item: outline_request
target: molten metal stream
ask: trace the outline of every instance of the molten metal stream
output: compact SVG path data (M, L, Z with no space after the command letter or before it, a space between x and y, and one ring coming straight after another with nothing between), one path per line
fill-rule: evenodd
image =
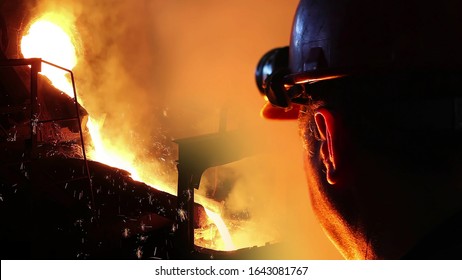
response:
M22 53L25 58L41 58L68 69L73 69L77 62L76 50L70 36L63 30L71 28L62 28L62 22L58 23L53 23L53 16L47 15L36 21L31 25L27 34L22 38L21 45L21 49ZM109 139L105 139L101 132L101 122L89 116L87 124L87 128L92 138L93 150L88 151L88 155L90 159L130 172L133 179L141 181L138 170L135 165L135 159L130 150L124 147L117 147L113 145ZM73 98L73 93L72 86L65 74L65 72L47 65L43 65L41 73L47 77L52 83L57 88ZM225 223L219 214L208 209L206 207L218 208L211 204L209 205L204 204L206 212L209 218L217 227L223 241L223 247L220 246L212 249L223 250L233 250L235 249L229 232ZM166 187L150 185L156 188L171 193L170 189ZM207 200L201 199L202 202Z
M224 250L229 251L234 250L236 249L233 242L229 231L226 225L220 215L204 207L205 210L208 216L213 222L217 227L222 239L224 243Z

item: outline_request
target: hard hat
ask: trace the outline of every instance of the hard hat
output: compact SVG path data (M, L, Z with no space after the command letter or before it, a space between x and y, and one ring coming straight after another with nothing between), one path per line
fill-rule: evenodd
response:
M280 48L271 51L264 56L258 65L256 73L257 84L261 92L267 96L272 105L285 109L278 111L282 114L290 110L293 104L306 104L310 84L323 80L374 72L396 71L447 70L462 68L462 1L458 0L427 1L411 0L301 0L297 9L292 28L290 47Z

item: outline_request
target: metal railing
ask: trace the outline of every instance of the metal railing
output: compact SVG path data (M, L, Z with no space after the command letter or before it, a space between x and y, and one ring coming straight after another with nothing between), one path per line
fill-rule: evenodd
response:
M35 159L35 153L38 145L37 126L41 124L62 121L77 121L80 141L82 148L82 153L85 166L85 174L78 179L87 179L90 189L92 205L94 206L94 196L87 157L85 149L85 145L81 123L81 118L79 112L79 105L77 97L74 76L72 71L55 64L51 63L40 58L26 58L22 59L6 59L0 60L0 67L9 67L30 66L30 118L31 152L31 161ZM41 72L42 63L44 63L69 73L71 78L73 92L73 96L75 108L75 116L63 118L55 119L52 118L44 120L39 120L38 99L38 73ZM27 106L23 109L27 110ZM74 178L70 180L76 180Z

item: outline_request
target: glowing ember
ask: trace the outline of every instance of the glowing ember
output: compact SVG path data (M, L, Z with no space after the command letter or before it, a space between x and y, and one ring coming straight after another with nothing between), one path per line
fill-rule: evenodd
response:
M71 39L62 28L56 24L44 19L40 19L30 26L29 32L22 38L21 45L21 50L25 58L40 58L68 69L72 69L76 64L76 51ZM41 73L47 76L55 87L72 97L73 97L73 93L72 86L66 76L67 73L61 70L45 64L43 64Z

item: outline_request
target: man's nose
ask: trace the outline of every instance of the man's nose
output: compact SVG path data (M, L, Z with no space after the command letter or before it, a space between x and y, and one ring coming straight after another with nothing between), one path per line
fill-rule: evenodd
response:
M300 110L300 106L296 104L292 104L292 107L289 109L285 108L281 108L273 106L271 103L267 102L266 103L262 108L260 113L262 117L267 119L284 120L294 120L298 119L299 112Z

